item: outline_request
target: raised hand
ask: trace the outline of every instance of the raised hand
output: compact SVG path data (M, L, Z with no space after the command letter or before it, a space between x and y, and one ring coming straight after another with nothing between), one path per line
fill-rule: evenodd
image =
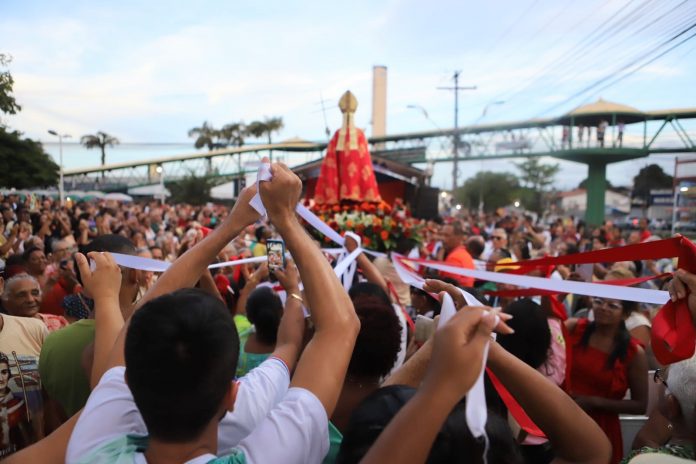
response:
M269 269L267 263L263 263L248 277L247 284L250 284L255 287L260 283L266 278L268 277L269 273Z
M299 293L299 284L300 280L299 276L299 272L297 268L293 262L288 261L287 265L285 269L277 269L273 272L275 276L286 291L288 293Z
M671 298L673 302L686 297L688 292L687 304L692 316L693 323L696 325L696 274L688 272L682 269L678 269L674 274L674 277L667 287Z
M451 284L435 279L427 279L423 288L423 290L431 293L436 293L440 295L444 292L448 293L452 298L458 311L464 308L465 310L476 309L482 309L489 312L494 310L493 308L487 307L477 307L467 306L467 303L459 288ZM499 324L495 327L495 331L502 334L511 334L515 331L504 322L509 320L513 317L509 314L500 312L498 314L500 320Z
M111 254L107 252L92 252L87 255L96 263L96 267L93 272L86 257L79 252L75 256L79 269L85 292L88 296L95 300L118 300L122 276L120 267L116 263Z
M346 249L348 252L352 252L356 249L358 248L358 244L356 240L349 235L347 234L345 237L345 241L344 245Z
M287 166L282 163L276 163L271 166L272 180L260 183L260 194L270 220L277 227L294 218L294 212L300 196L302 187L302 183L298 176L293 173Z
M498 322L497 311L488 312L481 308L475 307L459 312L435 333L432 359L430 367L424 381L424 388L428 386L450 397L460 398L466 394L473 385L481 370L484 348L486 343L490 341L491 332Z
M251 185L246 187L241 191L233 208L228 218L229 221L233 221L237 226L242 228L254 223L259 219L259 215L257 211L252 208L249 203L256 194L256 184Z

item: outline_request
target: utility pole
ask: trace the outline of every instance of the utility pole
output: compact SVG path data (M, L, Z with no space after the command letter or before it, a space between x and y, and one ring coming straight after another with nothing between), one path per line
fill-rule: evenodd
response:
M441 90L454 90L454 123L453 146L453 160L454 158L452 191L456 190L457 187L458 175L459 145L458 120L458 99L460 90L476 90L478 86L466 86L460 87L458 84L461 71L455 71L453 75L454 87L437 87Z

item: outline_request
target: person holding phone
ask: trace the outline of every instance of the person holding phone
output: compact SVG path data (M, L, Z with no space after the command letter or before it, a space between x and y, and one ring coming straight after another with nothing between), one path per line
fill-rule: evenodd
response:
M273 289L267 286L257 287L258 283L256 279L251 279L246 285L250 287L249 294L244 303L246 315L251 326L240 332L240 350L236 373L237 378L242 377L263 363L275 350L278 335L285 314L297 315L298 311L302 318L302 310L300 300L295 297L287 297L284 310L282 300ZM299 275L296 267L292 265L285 269L276 268L274 274L278 279L288 295L300 295L299 284ZM262 265L261 269L266 265Z

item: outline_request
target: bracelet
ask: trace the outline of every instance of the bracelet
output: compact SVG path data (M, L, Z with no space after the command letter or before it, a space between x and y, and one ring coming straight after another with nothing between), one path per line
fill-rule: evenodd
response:
M300 302L302 304L304 304L303 298L299 295L295 293L288 293L288 296L294 298Z

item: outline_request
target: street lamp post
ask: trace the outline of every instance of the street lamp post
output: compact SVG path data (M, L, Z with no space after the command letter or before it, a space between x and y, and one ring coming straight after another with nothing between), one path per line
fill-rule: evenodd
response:
M161 205L164 205L165 201L165 196L164 175L164 171L163 167L161 165L157 166L156 171L159 175L160 191L160 195Z
M68 134L60 134L54 130L49 130L48 133L52 135L57 136L59 140L59 177L60 175L59 183L59 193L60 205L63 206L64 204L64 178L63 157L62 142L63 138L68 138L72 137Z

